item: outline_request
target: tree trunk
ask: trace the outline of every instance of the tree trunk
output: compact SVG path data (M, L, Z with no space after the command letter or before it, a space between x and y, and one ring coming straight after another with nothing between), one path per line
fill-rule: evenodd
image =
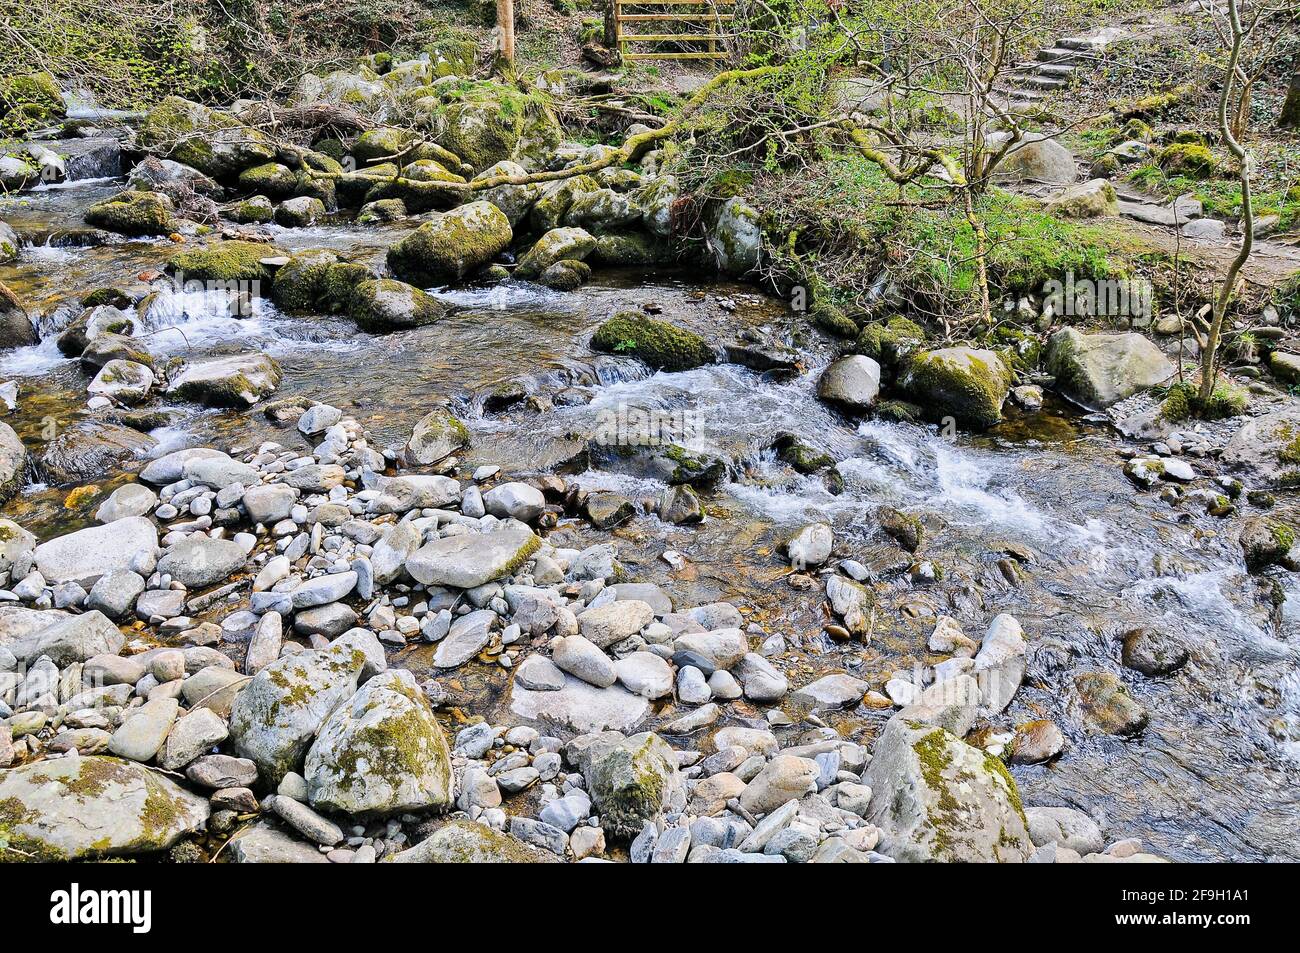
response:
M515 58L514 0L497 0L497 25L500 31L500 62L506 66L513 67Z
M1292 73L1287 96L1283 105L1278 124L1280 128L1300 128L1300 54L1298 54L1293 62Z

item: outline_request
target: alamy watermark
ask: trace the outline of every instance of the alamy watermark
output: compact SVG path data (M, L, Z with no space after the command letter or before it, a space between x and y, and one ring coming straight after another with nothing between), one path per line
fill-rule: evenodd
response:
M698 410L687 407L667 409L635 407L621 401L617 406L598 411L594 440L602 446L661 446L682 443L699 437L702 433L701 418Z
M1072 271L1066 273L1063 280L1051 279L1044 284L1045 303L1052 315L1067 317L1117 317L1131 319L1149 319L1153 313L1154 292L1151 283L1144 278L1078 279Z

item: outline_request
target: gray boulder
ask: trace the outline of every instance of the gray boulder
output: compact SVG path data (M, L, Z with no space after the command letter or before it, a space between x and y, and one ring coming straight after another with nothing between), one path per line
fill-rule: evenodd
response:
M88 590L102 576L113 571L128 569L146 575L155 569L158 548L157 530L152 521L144 517L128 517L97 527L92 527L59 537L38 546L34 554L36 568L49 583L75 582Z
M406 572L418 582L428 585L474 588L517 572L540 545L540 539L525 525L511 522L488 533L470 533L436 539L421 547L407 559Z
M969 745L943 729L895 716L887 725L876 745L862 781L874 791L867 819L883 831L879 850L901 862L1024 862L1033 848L1015 782L999 759Z
M162 775L134 763L110 757L82 756L43 761L0 771L0 829L4 829L10 848L39 861L67 861L131 855L167 849L184 835L202 829L209 816L208 800L187 792Z
M305 765L309 801L316 808L350 814L378 815L445 807L452 803L453 788L450 758L446 738L415 678L406 670L392 670L375 676L327 719L308 752Z
M1105 408L1140 391L1163 383L1175 373L1175 367L1152 342L1142 335L1134 332L1118 334L1084 334L1073 328L1064 328L1051 336L1047 344L1046 362L1047 370L1055 376L1058 389L1069 398L1090 409Z

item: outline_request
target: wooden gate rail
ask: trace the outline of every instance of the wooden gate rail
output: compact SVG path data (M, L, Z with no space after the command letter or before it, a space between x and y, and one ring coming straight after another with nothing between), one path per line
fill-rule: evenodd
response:
M727 50L720 48L720 41L734 37L735 33L723 32L723 26L735 20L733 0L611 0L615 42L623 60L703 60L722 59L728 56ZM673 24L680 24L685 28L680 32L635 32L642 23L640 29L663 30ZM683 12L645 12L647 8L696 8ZM664 45L669 45L670 49L660 49Z

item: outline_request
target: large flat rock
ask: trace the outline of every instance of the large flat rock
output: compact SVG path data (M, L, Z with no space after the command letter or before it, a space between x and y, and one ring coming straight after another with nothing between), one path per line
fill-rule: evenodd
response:
M151 519L141 516L118 520L106 525L87 528L49 541L38 546L34 554L36 568L49 583L75 582L88 591L103 575L116 571L129 569L147 577L156 566L158 547L157 529Z
M557 691L530 691L516 681L511 689L510 710L516 717L562 727L580 733L610 730L628 732L642 723L650 713L650 702L617 686L598 688L573 677L566 676L564 686Z

